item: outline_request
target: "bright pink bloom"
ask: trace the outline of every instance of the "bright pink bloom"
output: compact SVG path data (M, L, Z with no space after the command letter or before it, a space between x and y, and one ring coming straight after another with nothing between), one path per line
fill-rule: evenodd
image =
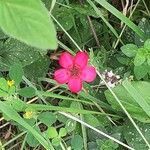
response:
M62 68L55 71L54 75L54 79L59 83L61 84L68 83L68 88L69 86L70 91L76 93L82 90L82 81L91 82L96 78L96 71L94 67L90 66L88 66L88 59L89 57L87 53L85 52L78 52L74 57L70 54L67 52L63 52L65 53L62 53L59 59L59 63Z

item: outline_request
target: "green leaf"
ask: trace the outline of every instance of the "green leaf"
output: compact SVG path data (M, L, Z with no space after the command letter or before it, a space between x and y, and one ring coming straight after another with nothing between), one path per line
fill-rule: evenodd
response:
M14 99L12 98L10 102L12 107L13 108L17 111L21 111L19 112L25 111L25 110L27 107L26 103L19 99Z
M53 113L49 112L44 112L40 113L40 115L38 117L38 118L40 121L41 122L46 125L49 126L50 126L54 123L56 122L56 117Z
M119 99L123 105L127 110L132 117L140 121L145 122L150 122L150 118L145 112L142 108L135 100L131 94L121 85L116 86L118 87L113 88L113 91ZM131 84L137 92L138 93L139 93L148 104L149 106L150 104L150 94L149 90L150 88L150 84L149 82L137 81L135 82L131 82ZM106 98L113 108L117 111L123 111L120 106L110 92L108 90L104 92L106 93L105 94Z
M58 136L58 134L55 127L49 127L47 131L47 134L49 138L54 138Z
M9 88L7 82L4 78L0 78L0 97L4 97L8 96L8 90Z
M38 60L35 61L31 64L25 67L24 68L25 76L31 80L36 80L41 77L45 77L47 72L48 72L49 67L50 63L49 58L45 56L42 57L41 55Z
M139 66L143 64L145 62L146 58L146 56L145 49L141 48L140 48L137 53L134 59L134 64L135 66Z
M23 67L32 63L39 58L40 55L38 51L39 51L39 49L33 48L16 40L12 39L8 39L2 46L1 48L0 46L0 69L3 71L8 71L10 66L14 64L15 63L21 63Z
M56 33L54 26L50 18L47 10L44 6L42 2L39 0L30 0L26 1L16 0L1 0L0 3L0 26L4 32L10 36L19 40L26 43L27 44L38 48L45 49L55 49L57 48L57 44Z
M147 63L150 68L150 56L148 57L147 58Z
M29 132L30 133L27 133L26 141L28 145L32 147L37 147L35 146L39 145L39 141ZM40 132L40 130L37 126L35 127L33 128L38 132Z
M148 150L148 148L145 143L144 141L135 128L131 123L129 120L127 120L124 126L123 130L123 134L126 140L129 145L130 146L136 150ZM144 123L136 122L137 125L140 129L144 136L150 144L150 124L146 123Z
M150 52L150 39L147 39L144 44L144 48L148 49Z
M75 130L76 128L76 123L77 125L76 121L72 120L73 119L68 119L65 124L66 124L65 127L68 133L69 133Z
M150 38L150 23L148 19L144 18L143 17L139 23L139 25L138 25L140 29L144 32L146 38L142 37L139 37L136 33L135 36L135 44L139 46L143 46L144 43L146 39Z
M120 146L118 144L109 139L110 140L98 140L100 139L96 140L97 144L99 148L99 150L115 150Z
M136 45L132 44L127 44L121 47L121 51L127 56L130 57L134 57L136 55L138 48Z
M67 130L65 128L61 128L59 131L59 137L63 137L67 135Z
M11 66L9 73L9 77L12 78L10 79L15 81L15 85L19 85L22 80L22 77L24 73L22 68L21 64L13 64L15 65Z
M30 87L26 87L24 88L23 88L19 90L18 89L18 94L21 96L25 97L30 98L34 97L36 95L35 90L34 88Z
M93 126L94 127L98 127L100 125L99 121L95 116L91 114L86 114L88 115L84 115L84 121L89 124Z
M40 143L41 143L43 147L47 150L54 150L54 149L50 142L47 142L41 134L40 134L32 127L23 119L20 117L20 116L13 108L1 101L0 102L0 110L7 116L21 125L25 128L31 133L32 133L32 134L39 142Z
M145 77L149 71L150 70L149 66L145 63L139 66L134 66L134 73L137 80L139 80Z
M145 98L137 91L137 89L132 86L131 82L128 81L128 80L124 80L122 84L127 91L136 102L140 105L143 110L143 112L144 110L146 114L150 117L150 106L147 102Z
M75 150L82 150L83 146L83 138L79 135L75 135L71 140L71 147Z
M59 146L61 142L61 138L60 137L56 137L52 139L52 144L57 147L58 146Z
M53 9L53 14L58 21L63 26L66 31L70 30L73 26L74 25L73 20L74 18L72 13L72 9L65 7L55 7L54 11ZM62 31L62 30L56 23L57 29L58 31Z

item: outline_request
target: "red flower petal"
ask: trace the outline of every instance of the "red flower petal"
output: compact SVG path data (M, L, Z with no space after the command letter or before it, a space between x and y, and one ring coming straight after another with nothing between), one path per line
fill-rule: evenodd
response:
M83 68L87 65L89 56L88 55L86 52L78 52L76 55L74 60L74 64L80 67L81 68Z
M82 90L82 82L80 78L71 77L69 80L68 85L69 88L71 92L76 93L77 93Z
M70 77L70 72L66 69L60 69L56 70L54 74L54 78L58 83L63 84L68 82Z
M64 68L68 68L72 66L73 66L73 57L69 54L71 53L65 52L61 54L59 60L59 64Z
M86 67L82 70L81 79L87 82L92 82L96 77L96 72L95 68L91 66L88 66Z

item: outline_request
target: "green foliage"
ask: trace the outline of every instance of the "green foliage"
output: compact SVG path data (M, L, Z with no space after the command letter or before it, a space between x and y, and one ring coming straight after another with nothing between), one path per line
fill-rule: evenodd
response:
M122 103L124 107L125 107L132 117L133 117L140 121L145 122L150 122L150 118L145 112L134 99L130 93L121 85L119 85L113 89L113 91L117 96ZM132 86L134 87L138 94L139 93L145 100L149 105L150 99L149 101L150 96L148 90L149 92L150 84L149 82L135 81L137 82L131 82ZM106 98L113 108L118 111L123 111L115 99L109 91L107 90L105 93Z
M20 42L13 39L8 39L5 43L1 43L0 50L0 68L2 71L6 71L9 70L10 66L11 66L15 63L21 63L23 67L32 63L36 60L39 59L40 55L38 51L39 51L38 49L30 47L25 44L21 43Z
M22 66L19 64L15 64L11 66L9 72L9 77L12 79L10 80L14 80L15 84L15 85L19 85L22 80L22 77L24 73L23 72Z
M71 142L71 146L73 150L82 150L83 146L83 140L81 136L80 135L76 135L72 138Z
M21 96L25 97L30 98L34 97L36 95L35 90L34 88L30 87L26 87L24 88L23 88L19 90L18 89L18 94Z
M80 1L70 0L28 0L24 1L18 0L0 0L0 117L1 131L0 149L35 149L58 150L62 149L71 150L104 150L139 149L145 150L150 149L150 146L143 139L134 126L136 124L149 143L150 103L150 42L149 3L147 0L137 1L128 4L129 9L125 10L119 1L95 0ZM76 94L69 91L66 84L58 84L54 79L54 72L61 67L58 61L61 53L67 51L74 55L79 50L85 50L89 55L88 65L93 66L99 71L95 81L91 83L84 82L82 90ZM125 108L135 123L134 125L129 121L125 112L117 101L118 99ZM101 80L102 76L106 80L107 84ZM55 20L54 25L50 17ZM57 48L57 41L60 46ZM115 87L111 87L113 83ZM127 18L129 15L131 19ZM51 49L55 50L53 53Z
M32 46L43 49L53 49L57 48L57 45L56 34L54 26L49 16L48 17L48 12L41 2L40 0L34 0L26 2L27 1L13 0L9 0L5 1L4 0L0 1L0 26L4 32L10 36L15 38Z
M132 44L127 44L121 47L121 51L128 57L134 57L137 53L138 47L136 45Z
M40 121L41 122L48 126L48 127L52 125L52 124L56 122L56 117L53 113L49 112L43 112L39 114L38 118Z
M130 122L127 120L124 126L124 130L123 133L126 140L128 144L134 148L134 149L139 150L147 150L148 148L145 144L143 140L139 134ZM136 122L136 123L140 128L141 131L148 141L149 143L150 141L150 126L149 126L150 124L148 123L145 124L145 123Z

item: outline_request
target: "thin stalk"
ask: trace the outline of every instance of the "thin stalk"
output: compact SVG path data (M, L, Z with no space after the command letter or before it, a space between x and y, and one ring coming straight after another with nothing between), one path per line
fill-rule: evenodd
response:
M125 144L118 140L113 137L112 137L109 135L101 131L90 125L79 119L75 117L70 114L69 114L62 112L58 112L61 114L67 117L80 123L81 124L82 124L87 127L91 129L104 136L108 138L121 145L131 150L135 150L135 149Z
M132 118L126 109L116 95L109 86L102 76L99 72L100 71L96 71L98 75L105 84L109 90L116 100L123 110L127 116L130 120L133 125L141 136L145 142L148 147L150 148L150 145L146 138L145 138L143 134Z

